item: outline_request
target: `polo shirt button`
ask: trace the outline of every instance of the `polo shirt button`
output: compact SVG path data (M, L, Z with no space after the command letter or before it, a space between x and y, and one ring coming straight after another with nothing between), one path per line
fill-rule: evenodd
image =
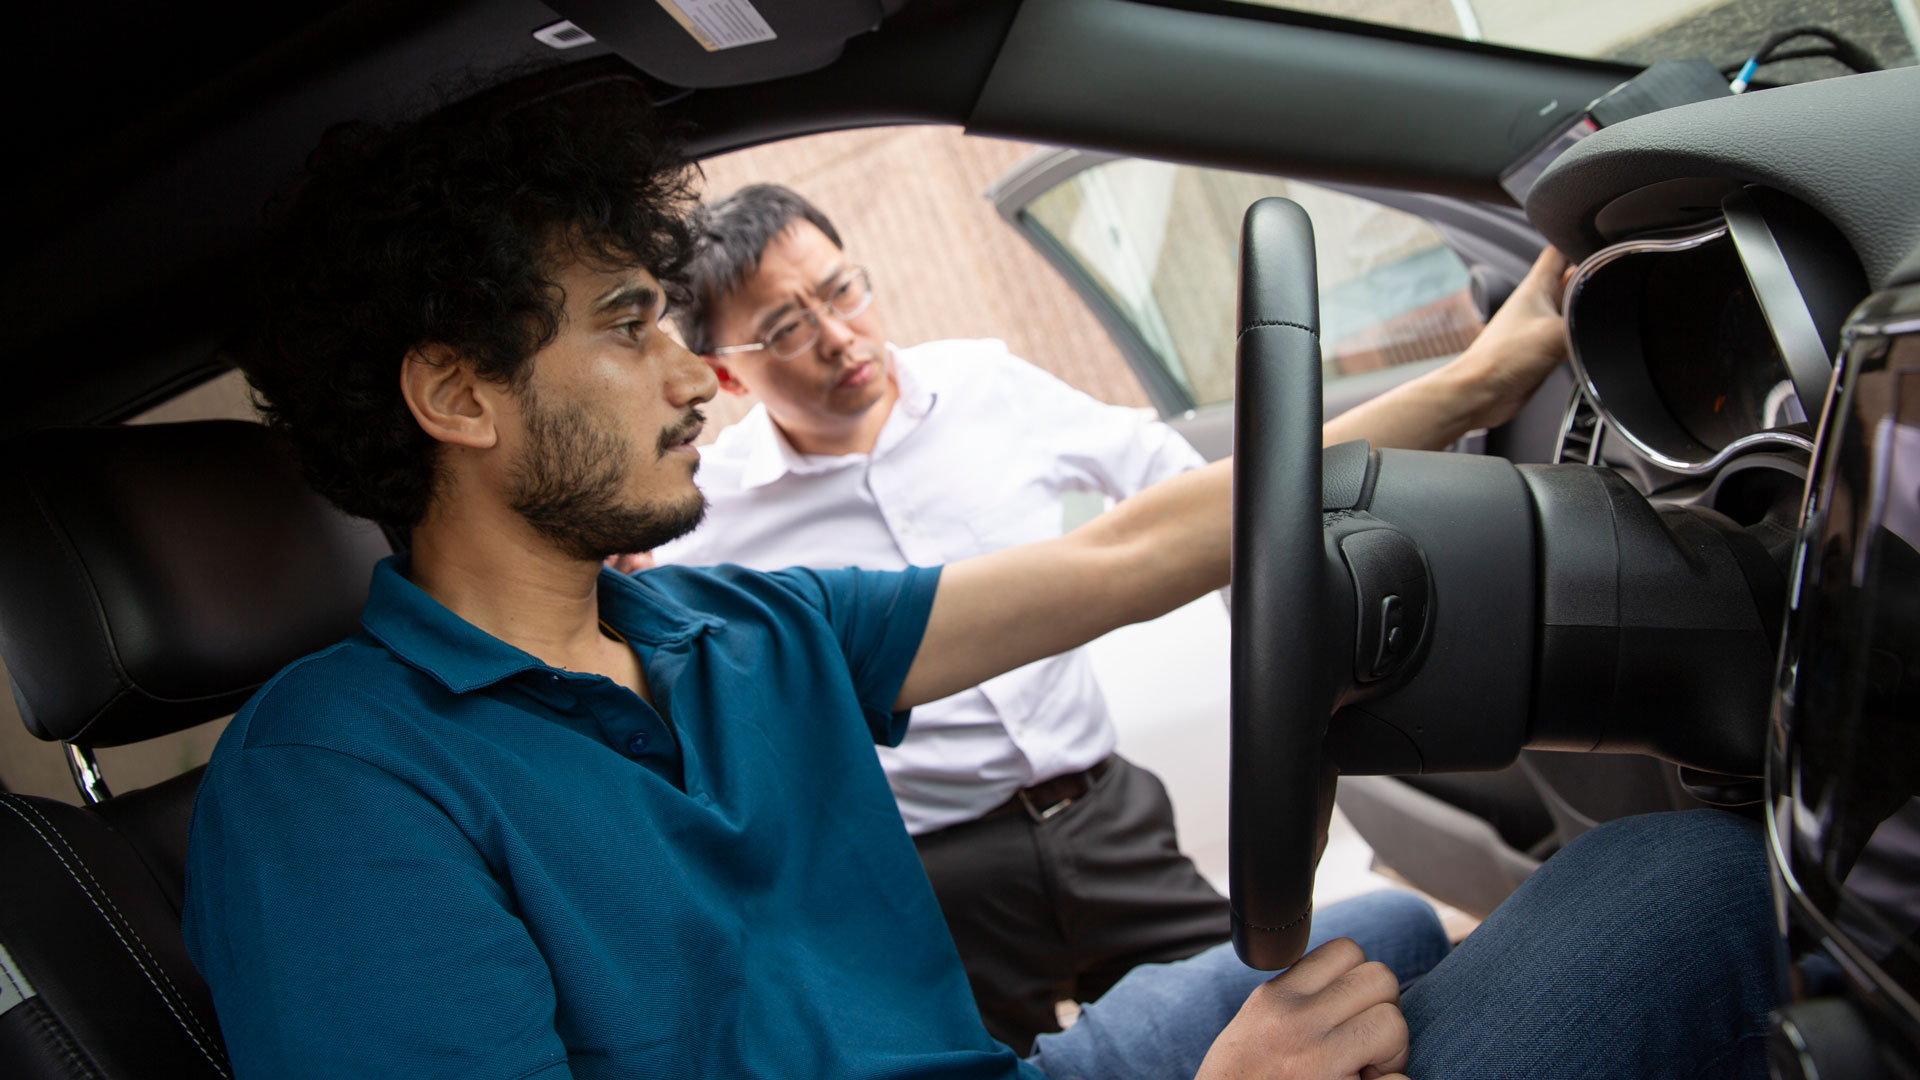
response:
M650 738L645 731L635 733L630 739L628 745L629 753L637 755L645 753L650 745Z

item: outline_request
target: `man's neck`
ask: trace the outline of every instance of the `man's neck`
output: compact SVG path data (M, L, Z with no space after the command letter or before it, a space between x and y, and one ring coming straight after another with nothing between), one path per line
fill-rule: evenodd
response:
M882 397L858 416L846 418L840 423L817 427L794 424L769 409L769 416L791 446L801 454L831 456L871 453L899 397L897 374L889 370L886 376L889 385Z
M629 647L608 638L601 630L598 602L599 563L567 557L514 516L501 521L437 503L434 511L412 532L410 579L452 612L483 631L559 669L603 674L647 697L636 658Z

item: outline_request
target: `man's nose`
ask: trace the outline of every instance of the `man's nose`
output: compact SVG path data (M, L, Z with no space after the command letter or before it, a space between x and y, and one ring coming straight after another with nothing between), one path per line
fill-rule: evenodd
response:
M817 313L818 331L817 347L824 358L835 358L850 349L857 339L848 323L829 309L823 309Z
M700 357L676 343L674 356L670 362L665 387L669 403L678 409L705 403L716 396L719 384L711 367Z

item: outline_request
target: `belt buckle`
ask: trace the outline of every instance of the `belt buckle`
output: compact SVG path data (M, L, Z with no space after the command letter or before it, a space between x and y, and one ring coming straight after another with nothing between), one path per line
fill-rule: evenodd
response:
M1017 792L1018 798L1032 820L1038 825L1063 811L1075 801L1075 797L1068 796L1044 808L1036 807L1027 789L1022 789Z

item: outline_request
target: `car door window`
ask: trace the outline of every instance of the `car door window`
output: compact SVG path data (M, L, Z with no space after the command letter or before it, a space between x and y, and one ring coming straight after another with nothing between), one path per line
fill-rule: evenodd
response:
M1418 217L1321 186L1267 176L1132 159L1113 159L1075 173L1025 203L1018 213L1021 226L1039 234L1108 303L1147 355L1195 409L1232 399L1238 235L1245 208L1260 197L1285 196L1305 206L1315 225L1326 382L1382 368L1458 353L1477 333L1481 322L1471 296L1469 270L1433 227Z

